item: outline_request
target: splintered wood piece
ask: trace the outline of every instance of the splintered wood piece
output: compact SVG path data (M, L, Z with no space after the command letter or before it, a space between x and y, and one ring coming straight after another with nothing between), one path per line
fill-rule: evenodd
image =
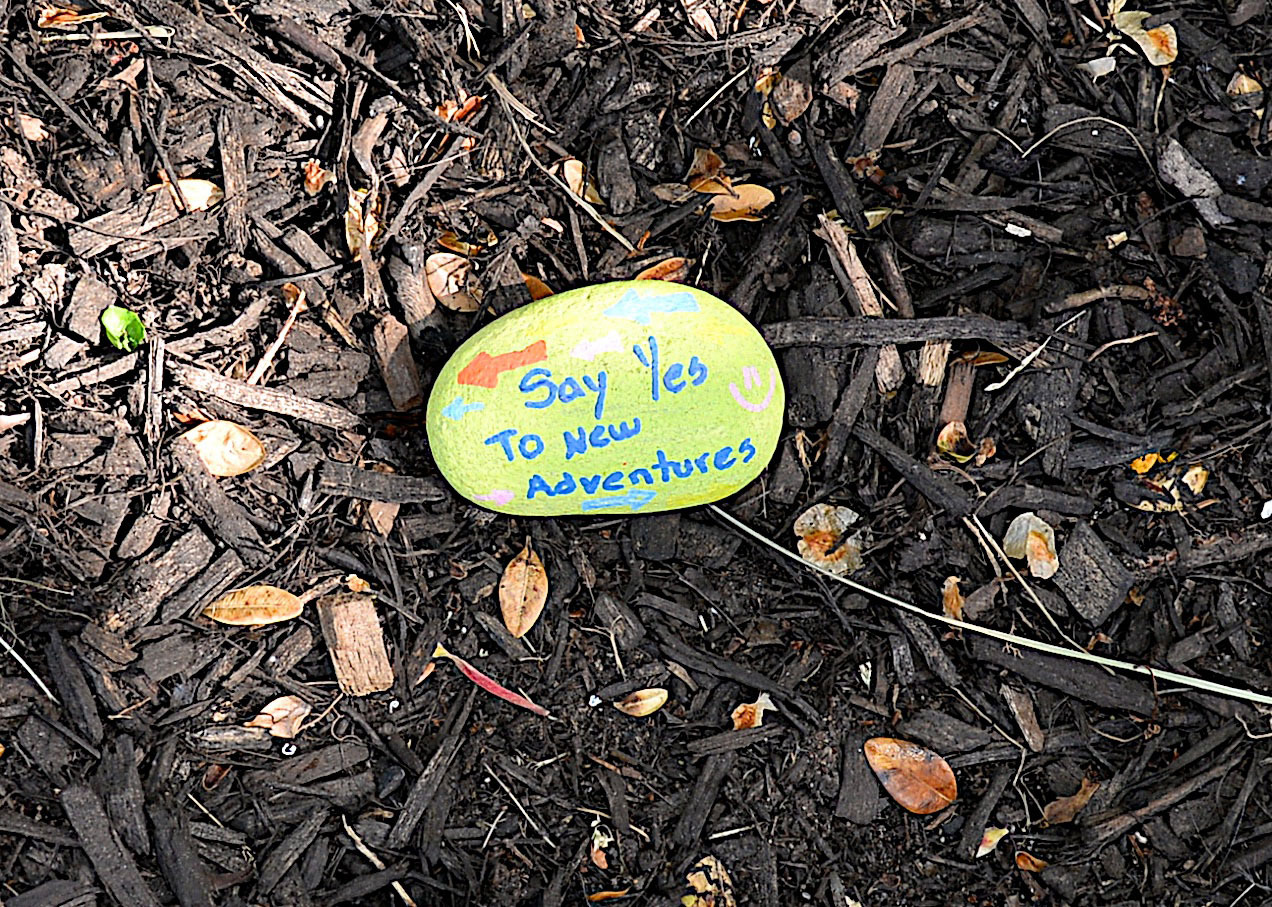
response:
M355 593L338 593L320 598L316 604L324 638L327 644L337 679L342 690L349 695L361 696L390 689L394 679L392 667L389 661L373 597Z
M823 215L818 219L833 253L836 274L848 295L850 303L857 314L863 317L883 317L884 312L874 287L855 248L842 225ZM896 345L887 345L881 348L875 372L878 389L885 396L899 389L904 380L904 369Z
M419 375L410 347L407 327L391 315L386 315L377 324L373 332L373 343L383 379L395 409L399 411L411 410L423 403L424 397Z

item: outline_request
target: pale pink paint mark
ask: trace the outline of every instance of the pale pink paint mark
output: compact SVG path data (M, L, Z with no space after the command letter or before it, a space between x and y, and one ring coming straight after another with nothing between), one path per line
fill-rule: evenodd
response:
M482 494L474 495L474 499L480 501L490 501L501 507L507 505L515 496L513 491L496 489L487 494Z
M778 376L775 368L770 368L769 387L763 402L755 403L746 399L735 383L730 382L729 389L732 396L741 407L751 412L757 413L765 411L771 403L775 390ZM758 386L760 382L758 372L755 367L743 367L743 373L745 386L750 389L753 381Z
M571 357L592 361L601 353L608 352L620 352L622 348L621 338L616 330L594 340L585 339L579 342L571 351Z

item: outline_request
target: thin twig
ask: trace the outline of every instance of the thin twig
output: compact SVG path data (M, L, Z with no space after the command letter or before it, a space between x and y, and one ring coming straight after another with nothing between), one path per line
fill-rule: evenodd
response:
M508 120L519 142L535 166L539 169L571 199L578 205L606 232L616 239L627 249L632 252L636 251L635 246L603 218L593 205L581 196L574 193L566 183L558 177L535 155L515 118L509 115ZM507 107L511 107L501 93L500 100Z
M58 704L58 700L54 695L49 688L39 677L21 655L0 635L0 644L15 660L26 672L33 680L50 701Z
M781 555L861 593L927 619L1024 648L1072 660L1081 661L1155 678L1206 692L1264 705L1272 705L1272 696L1199 678L1097 655L1081 650L1076 651L927 611L917 606L844 577L803 559L794 552L789 551L715 505L707 505L715 514L740 531Z
M976 514L970 519L964 518L965 524L981 537L984 543L991 547L1019 582L1024 590L1058 634L1077 650L1084 651L1078 643L1063 632L1056 621L1021 573L1011 561L998 543L987 531Z

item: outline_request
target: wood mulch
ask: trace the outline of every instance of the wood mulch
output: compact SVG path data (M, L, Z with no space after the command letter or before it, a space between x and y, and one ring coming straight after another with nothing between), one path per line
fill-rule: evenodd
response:
M456 497L432 467L419 401L448 354L474 330L531 299L524 272L558 290L634 275L673 255L690 259L686 279L745 312L776 350L788 390L787 430L767 473L723 508L793 551L795 518L823 501L860 512L867 542L855 580L939 613L946 577L960 577L967 620L1041 640L1258 691L1272 690L1269 500L1272 496L1272 222L1265 0L1187 1L1145 11L1178 34L1177 62L1153 67L1127 39L1102 77L1077 67L1105 55L1113 35L1102 3L834 3L829 0L399 0L99 1L78 8L0 0L0 901L5 905L488 904L556 907L623 890L622 904L678 903L692 865L710 854L730 873L737 904L1259 904L1272 897L1267 711L1242 701L1009 647L895 611L778 557L705 510L632 518L508 519ZM863 760L862 741L879 735L912 739L944 755L959 779L958 801L935 816L912 816L890 800ZM732 178L769 186L778 198L757 222L712 221L698 196L667 201L700 147L719 152ZM214 480L173 439L208 416L240 422L265 442L265 463L242 477ZM544 617L522 640L504 630L494 595L502 570L531 536L551 585ZM208 602L257 582L326 603L269 627L227 627L200 616ZM1055 527L1061 568L1050 580L1016 576L989 546L1026 510ZM477 312L437 305L424 271L445 230L468 242ZM425 676L437 643L551 711L547 719L481 692L447 661ZM150 330L142 348L118 352L101 337L99 314L112 303L135 310ZM245 724L284 694L312 708L294 740ZM368 255L350 256L345 219L353 190L380 221ZM584 162L603 204L583 204L549 171L567 156ZM987 459L959 462L937 451L937 432L957 420ZM1047 823L1043 809L1086 779L1099 787L1073 821ZM665 708L637 720L609 704L648 686L671 691ZM778 706L758 729L733 731L730 712L766 692ZM209 208L163 183L210 180L225 196ZM991 855L973 856L989 826L1010 829ZM332 600L356 573L375 597ZM341 659L331 640L370 645L366 658ZM332 181L305 189L307 161ZM1209 476L1196 492L1183 479L1196 466Z

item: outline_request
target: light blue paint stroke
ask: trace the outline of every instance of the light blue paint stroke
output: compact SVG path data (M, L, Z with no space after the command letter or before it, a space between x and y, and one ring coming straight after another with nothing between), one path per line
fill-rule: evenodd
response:
M693 294L686 292L643 296L635 290L627 290L618 302L603 312L604 316L634 321L643 325L649 325L652 313L699 312L699 305Z
M467 412L476 411L484 410L484 403L479 402L469 403L465 403L462 396L456 396L442 411L442 415L454 421L459 421Z
M633 489L622 495L586 500L580 503L581 510L586 511L628 507L633 511L637 511L655 497L657 493L651 490Z

